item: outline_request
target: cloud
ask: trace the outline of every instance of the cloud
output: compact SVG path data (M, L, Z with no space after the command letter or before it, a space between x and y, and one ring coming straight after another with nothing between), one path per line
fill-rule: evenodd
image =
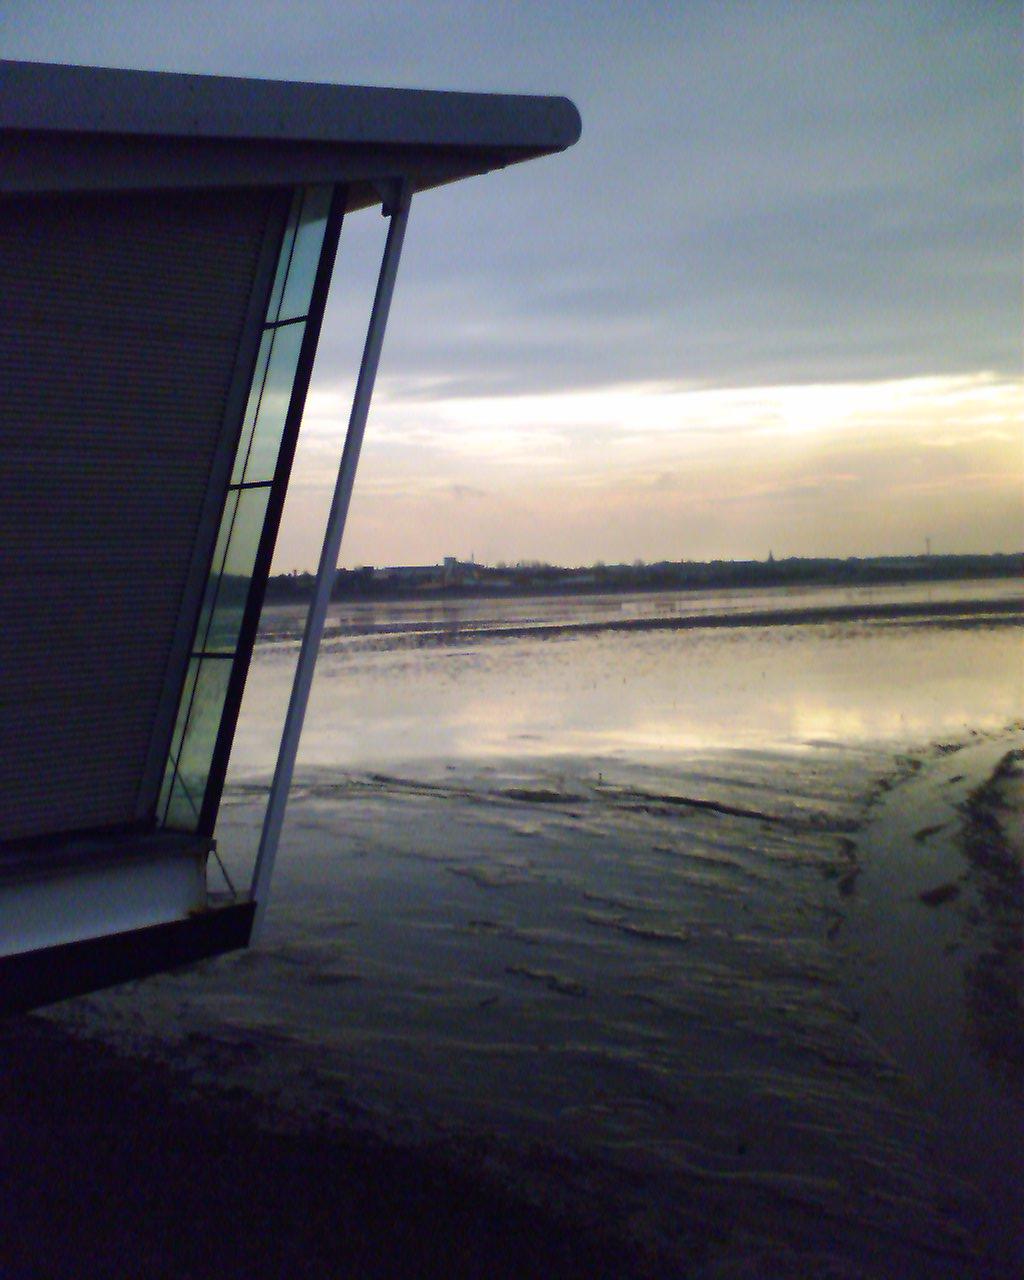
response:
M526 0L514 7L448 2L396 7L380 3L265 0L255 24L249 4L131 3L109 0L98 22L93 4L38 0L5 5L0 25L6 54L299 78L570 94L581 107L585 134L569 153L416 198L385 357L385 368L453 395L501 394L666 379L730 386L895 378L972 369L1017 370L1020 327L1018 55L1022 20L1015 6L912 2L781 6L776 3L604 4ZM364 330L368 296L363 267L372 267L382 220L363 213L347 225L320 357L325 374L339 376Z
M485 560L537 558L572 563L763 555L768 545L778 554L877 554L915 550L925 535L947 550L1013 549L1024 543L1024 381L988 373L867 383L844 383L707 390L653 383L578 393L405 402L396 388L385 385L370 421L344 552L345 563L419 563L472 548ZM305 495L285 524L279 564L299 564L318 488L324 510L340 447L334 411L344 402L334 393L313 396L295 474ZM417 419L422 430L395 429Z
M418 562L472 546L482 557L580 560L830 551L841 554L917 546L922 528L954 550L1021 544L1019 48L1024 20L1016 5L895 0L791 5L699 0L684 4L525 0L502 6L447 0L397 6L374 0L262 0L257 23L250 2L13 0L0 8L0 35L6 56L344 82L569 94L582 110L584 137L570 152L415 197L345 551L346 562ZM369 211L346 220L279 557L282 567L313 562L365 329L386 223Z

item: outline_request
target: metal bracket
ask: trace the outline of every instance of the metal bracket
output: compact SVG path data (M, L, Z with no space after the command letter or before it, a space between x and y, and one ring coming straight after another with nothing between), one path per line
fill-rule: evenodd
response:
M382 206L381 211L383 217L390 217L408 207L413 193L411 179L407 176L401 176L392 178L374 179L372 184L381 197Z

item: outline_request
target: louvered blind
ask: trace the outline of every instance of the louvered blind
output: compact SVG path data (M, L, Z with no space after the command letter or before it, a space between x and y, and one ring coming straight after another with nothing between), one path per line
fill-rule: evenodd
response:
M0 841L128 823L132 821L187 575L270 207L268 194L227 192L0 200Z

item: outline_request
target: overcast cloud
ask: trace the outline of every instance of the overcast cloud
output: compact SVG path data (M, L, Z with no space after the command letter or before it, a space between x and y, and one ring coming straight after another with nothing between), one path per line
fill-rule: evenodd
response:
M833 517L826 543L852 550L867 543L868 498L837 526L829 493L891 492L896 455L914 448L880 409L870 428L889 471L861 458L850 473L807 466L804 479L773 473L771 452L763 453L762 500L730 470L748 425L724 399L655 428L667 392L818 386L837 388L932 378L933 405L914 431L983 430L941 398L981 373L1005 391L998 413L1019 411L1021 309L1020 10L1009 3L600 3L235 3L87 3L9 0L0 10L3 56L288 78L445 88L566 93L580 107L584 136L571 152L416 198L360 485L363 500L399 483L385 523L357 501L344 560L424 560L492 545L504 555L580 559L696 554L761 554L773 528L802 531L791 550L814 550L807 526ZM690 515L653 522L634 470L604 473L601 506L587 507L583 472L601 477L596 441L609 459L638 437L649 473L679 476L678 505L690 502L678 456L698 430L713 431L721 452L714 469L722 503L775 513L737 539L705 516L698 538ZM382 219L362 213L346 226L316 373L315 391L341 415L364 326ZM1012 416L994 424L1002 440L984 473L1002 476L999 530L990 529L980 498L973 518L958 492L945 538L951 549L983 549L994 536L1006 547L1021 543L1020 422ZM317 413L295 478L322 501L332 465L324 446L339 426ZM971 475L973 437L926 468L936 531L942 528L941 496ZM588 397L614 388L605 417L589 408L578 423L543 421L571 393ZM518 485L552 486L558 509L517 511L506 477L513 457ZM313 563L312 529L295 517L284 534L283 563ZM601 509L616 511L617 537L594 540ZM877 549L917 549L918 525ZM530 397L528 422L494 407ZM806 436L806 459L835 449ZM452 406L462 399L479 408L469 419Z

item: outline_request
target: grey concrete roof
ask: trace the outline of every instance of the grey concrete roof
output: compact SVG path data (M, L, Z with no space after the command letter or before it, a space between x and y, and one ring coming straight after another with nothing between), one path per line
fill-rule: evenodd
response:
M257 184L326 179L358 181L404 174L419 188L564 149L579 139L581 124L576 107L565 98L395 89L0 61L0 191L178 185L189 180L196 185Z

